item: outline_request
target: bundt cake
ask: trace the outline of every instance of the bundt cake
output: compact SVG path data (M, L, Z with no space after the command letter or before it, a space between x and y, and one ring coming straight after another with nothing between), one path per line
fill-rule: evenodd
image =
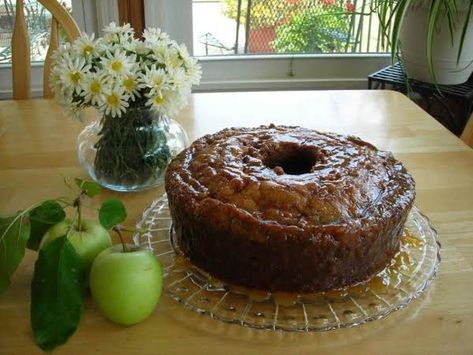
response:
M380 150L359 138L295 127L269 125L255 128L230 128L198 139L171 162L166 172L165 185L178 245L191 262L216 277L237 285L269 291L310 292L341 288L367 280L386 266L398 250L403 227L415 197L414 181L402 164L389 153Z

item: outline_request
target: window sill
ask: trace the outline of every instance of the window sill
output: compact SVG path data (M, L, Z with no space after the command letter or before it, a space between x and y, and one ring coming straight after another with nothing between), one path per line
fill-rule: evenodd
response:
M227 56L199 57L204 74L200 84L194 91L199 92L218 91L271 90L310 89L366 89L368 75L390 64L390 56L386 54L367 55L363 54L341 54L339 55L270 55ZM11 64L0 64L0 99L11 99ZM32 97L42 97L43 64L35 61L32 65L31 79L32 83Z

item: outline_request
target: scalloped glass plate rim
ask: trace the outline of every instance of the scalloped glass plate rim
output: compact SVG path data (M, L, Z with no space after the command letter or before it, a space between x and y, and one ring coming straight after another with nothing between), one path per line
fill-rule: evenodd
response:
M404 297L401 302L385 307L382 311L368 315L364 318L351 321L339 322L324 326L311 326L308 322L305 314L305 324L301 326L286 326L276 323L277 317L271 326L267 325L260 325L253 322L246 321L247 313L242 317L229 319L220 315L216 312L212 312L213 308L209 311L201 308L194 302L188 302L186 298L180 296L168 288L166 280L169 279L170 272L164 274L164 292L171 298L190 310L209 317L226 323L235 324L256 329L278 330L302 332L315 331L326 331L357 326L372 321L381 319L386 317L393 312L406 307L421 294L426 291L438 272L440 261L440 250L441 246L439 241L437 232L428 217L423 214L416 206L413 206L408 218L408 222L414 222L419 229L419 223L426 228L430 238L424 233L421 235L416 234L426 243L435 249L435 259L416 289ZM140 228L144 226L149 219L154 217L163 221L167 220L170 227L172 222L169 216L162 217L166 210L169 211L167 205L167 196L164 194L153 202L143 213L142 217L136 225ZM148 231L147 238L148 248L154 251L151 239L154 233ZM136 245L143 245L140 235L135 235L133 239ZM170 237L168 242L175 253L175 248ZM256 303L251 301L251 306L246 305L247 311ZM174 263L170 265L163 266L172 270ZM197 278L206 274L203 271ZM197 266L192 265L193 268L200 270ZM171 234L168 227L167 235ZM424 257L420 262L425 263ZM165 227L160 230L165 232ZM188 272L193 273L189 268ZM155 210L158 205L158 211Z

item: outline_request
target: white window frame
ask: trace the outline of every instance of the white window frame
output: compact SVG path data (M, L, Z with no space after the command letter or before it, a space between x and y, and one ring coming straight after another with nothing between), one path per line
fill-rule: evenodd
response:
M111 22L118 22L118 7L117 0L102 0L98 1L92 0L71 0L73 11L73 16L81 31L92 33L100 34L100 29ZM31 65L31 85L32 97L41 97L43 92L43 62L33 62ZM12 97L11 64L0 64L0 99L9 99Z
M198 57L203 67L203 77L200 85L195 91L259 90L308 89L367 89L367 75L391 64L390 54L332 54L280 55L258 55L212 56ZM147 27L159 27L166 31L176 41L185 43L191 53L193 52L192 16L192 0L144 0L145 8L145 23Z

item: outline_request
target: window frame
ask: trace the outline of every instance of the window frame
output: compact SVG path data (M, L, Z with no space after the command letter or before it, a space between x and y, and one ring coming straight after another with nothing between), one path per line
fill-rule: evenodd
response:
M103 28L104 25L113 21L118 22L118 5L116 0L102 0L98 1L92 0L71 0L73 11L73 16L81 31L89 33L100 33L99 29ZM32 62L31 67L31 97L41 97L43 93L43 62ZM12 96L12 81L11 64L0 64L0 99L10 99Z

